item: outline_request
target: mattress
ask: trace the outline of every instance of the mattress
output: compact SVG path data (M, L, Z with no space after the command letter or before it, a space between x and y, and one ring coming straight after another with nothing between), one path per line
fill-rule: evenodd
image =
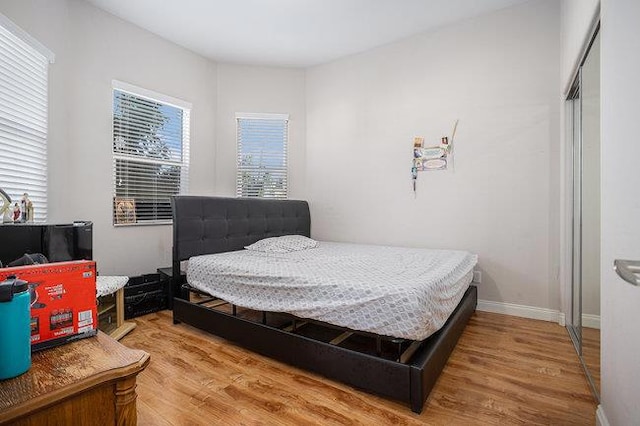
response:
M245 250L191 257L187 267L187 281L192 287L239 306L257 310L289 313L299 317L317 320L354 330L369 332L385 336L415 340L423 340L442 327L461 299L472 280L473 269L477 262L477 256L466 251L421 249L325 242L319 242L318 247L289 253L268 253Z

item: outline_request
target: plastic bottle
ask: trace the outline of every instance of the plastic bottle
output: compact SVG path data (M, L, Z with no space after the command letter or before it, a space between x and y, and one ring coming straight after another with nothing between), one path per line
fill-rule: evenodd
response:
M0 380L15 377L27 371L31 365L30 318L30 295L28 289L28 283L13 277L8 277L6 281L0 282Z

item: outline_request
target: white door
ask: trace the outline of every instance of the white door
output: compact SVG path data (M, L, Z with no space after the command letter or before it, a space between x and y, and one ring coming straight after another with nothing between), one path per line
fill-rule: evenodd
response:
M620 278L612 268L614 259L640 259L640 23L640 0L601 0L601 100L602 131L601 172L601 292L602 378L601 401L603 411L611 425L640 425L640 286L631 285Z

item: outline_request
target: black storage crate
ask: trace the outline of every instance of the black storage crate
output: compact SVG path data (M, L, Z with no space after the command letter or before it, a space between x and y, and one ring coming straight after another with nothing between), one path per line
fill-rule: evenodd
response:
M132 277L124 288L125 310L125 319L130 319L139 316L159 311L167 308L168 296L166 282L162 279L160 274L155 273Z

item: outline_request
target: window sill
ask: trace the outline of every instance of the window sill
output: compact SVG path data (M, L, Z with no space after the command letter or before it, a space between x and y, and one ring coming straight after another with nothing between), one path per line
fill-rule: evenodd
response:
M120 224L113 224L114 229L115 228L126 227L147 226L167 225L171 225L173 224L172 220L167 220L169 221L148 221L132 223Z

